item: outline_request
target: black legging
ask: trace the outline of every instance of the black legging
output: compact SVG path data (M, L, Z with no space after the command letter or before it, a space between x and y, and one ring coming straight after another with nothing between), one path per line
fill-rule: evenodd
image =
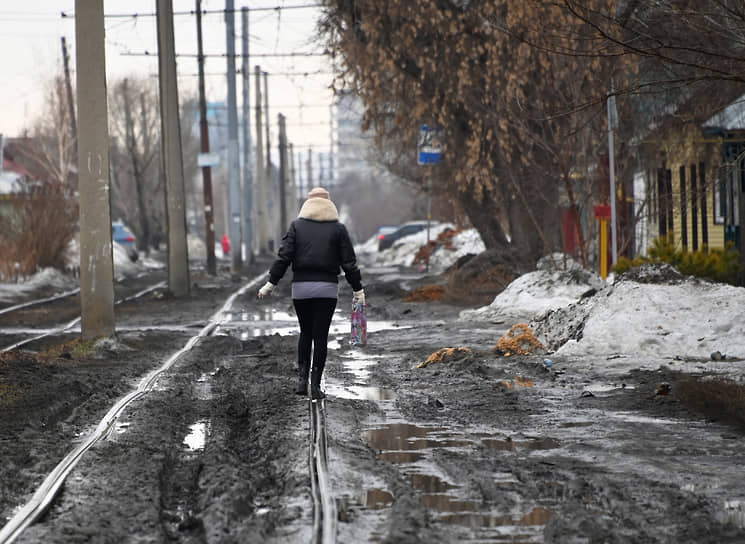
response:
M327 354L327 344L329 330L337 302L337 298L313 298L309 299L292 299L296 311L300 327L300 334L298 342L298 364L303 365L309 365L311 360L311 347L313 354L312 361L318 375L319 381L325 365Z

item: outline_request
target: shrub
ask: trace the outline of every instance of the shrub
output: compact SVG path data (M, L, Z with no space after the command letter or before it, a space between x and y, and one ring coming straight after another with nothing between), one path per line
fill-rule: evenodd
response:
M52 267L65 270L65 252L77 229L77 204L62 187L46 187L42 190L15 195L12 212L0 218L0 282L30 276L41 268Z
M637 266L647 263L666 263L672 265L682 274L705 278L724 283L737 284L742 267L740 263L739 253L732 242L727 242L724 249L710 249L705 246L701 249L694 251L689 251L685 248L676 248L672 236L662 236L655 239L648 250L648 257L640 256L631 260L625 257L621 257L613 268L614 273L622 274Z

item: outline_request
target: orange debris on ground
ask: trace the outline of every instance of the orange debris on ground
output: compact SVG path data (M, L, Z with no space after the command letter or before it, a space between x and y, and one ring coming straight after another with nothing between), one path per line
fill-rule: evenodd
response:
M419 364L416 368L423 368L431 364L445 362L450 362L461 359L473 353L472 350L464 347L449 347L447 348L442 348L429 356L426 361Z
M404 300L407 302L422 302L439 301L443 299L445 290L445 287L441 285L427 285L411 292Z
M530 387L534 387L534 383L532 380L518 376L515 376L514 381L500 381L501 384L508 389L512 389L516 387L524 387L528 388Z
M498 342L493 351L500 352L505 356L516 355L528 355L539 349L545 350L545 347L539 342L530 328L525 323L519 323L511 327L511 328Z

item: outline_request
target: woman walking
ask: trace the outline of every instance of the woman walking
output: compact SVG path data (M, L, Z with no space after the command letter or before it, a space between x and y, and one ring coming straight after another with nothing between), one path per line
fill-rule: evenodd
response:
M306 395L309 372L311 381L311 398L316 399L326 398L320 387L321 378L326 363L328 334L338 296L338 276L343 272L354 293L353 302L364 303L364 292L353 246L346 228L339 220L338 212L327 191L321 187L311 190L297 217L291 224L281 243L278 255L269 272L269 280L258 292L259 299L269 296L291 264L293 269L292 298L300 326L297 356L299 379L296 391L297 395Z

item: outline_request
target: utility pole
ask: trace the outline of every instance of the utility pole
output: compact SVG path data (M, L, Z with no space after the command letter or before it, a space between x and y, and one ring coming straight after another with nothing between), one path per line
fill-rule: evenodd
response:
M253 183L251 167L251 146L249 80L249 13L248 8L244 6L241 10L242 20L242 106L243 128L243 153L244 209L245 213L244 222L244 239L246 247L246 256L248 263L253 263L254 259L253 248L253 216L252 212L253 202Z
M80 127L78 163L78 181L80 213L80 271L81 327L83 340L115 335L112 232L110 206L109 161L109 145L105 58L105 34L103 0L75 0L76 61L76 85Z
M610 197L611 217L612 255L612 265L616 265L617 261L617 238L616 205L615 173L614 156L614 131L618 126L616 105L613 85L611 82L611 91L607 100L608 130L609 160ZM600 257L605 260L605 254Z
M256 209L257 213L257 248L260 253L266 253L268 248L267 235L267 201L266 188L268 176L264 163L263 133L262 128L262 114L261 73L260 67L256 65L255 70L256 100L255 115L257 140L256 149L257 195Z
M69 57L66 45L66 38L63 36L61 40L66 89L70 119L71 136L73 141L73 145L75 160L77 160L78 145L77 140L77 126L70 72L69 67Z
M298 204L297 193L294 145L290 142L288 145L288 183L287 208L288 214L293 215L296 213Z
M239 149L237 118L237 102L235 64L235 31L234 0L226 0L225 7L226 37L227 77L228 94L227 98L228 130L228 163L230 224L229 233L232 250L232 264L231 269L233 273L238 273L242 267L241 214Z
M274 183L271 158L270 123L268 84L268 72L263 72L264 100L265 126L266 154L266 165L265 176L267 200L267 233L268 239L267 243L270 244L273 250L278 249L279 243L275 244L274 241L279 241L283 233L279 232L279 206L275 207L276 198L278 194L278 188Z
M200 129L200 149L203 154L209 153L210 147L205 92L204 59L201 15L201 0L196 0L197 41L198 49L199 95ZM202 167L204 212L207 252L207 274L216 275L215 241L212 186L211 166L207 164Z
M157 26L161 122L162 160L166 191L166 205L168 244L168 281L169 289L173 295L179 297L189 295L190 287L186 231L185 198L183 160L180 131L179 110L173 25L173 13L172 0L157 0Z
M329 128L329 139L330 137L329 146L329 186L333 186L334 174L334 124L335 110L333 103L329 105L329 117L330 121Z
M287 229L287 203L286 199L287 165L287 148L285 116L279 112L278 116L279 140L278 146L279 156L279 195L280 217L279 226L280 224L280 231Z
M306 189L308 193L313 189L313 182L312 159L312 149L310 146L308 150L307 167L307 185Z

